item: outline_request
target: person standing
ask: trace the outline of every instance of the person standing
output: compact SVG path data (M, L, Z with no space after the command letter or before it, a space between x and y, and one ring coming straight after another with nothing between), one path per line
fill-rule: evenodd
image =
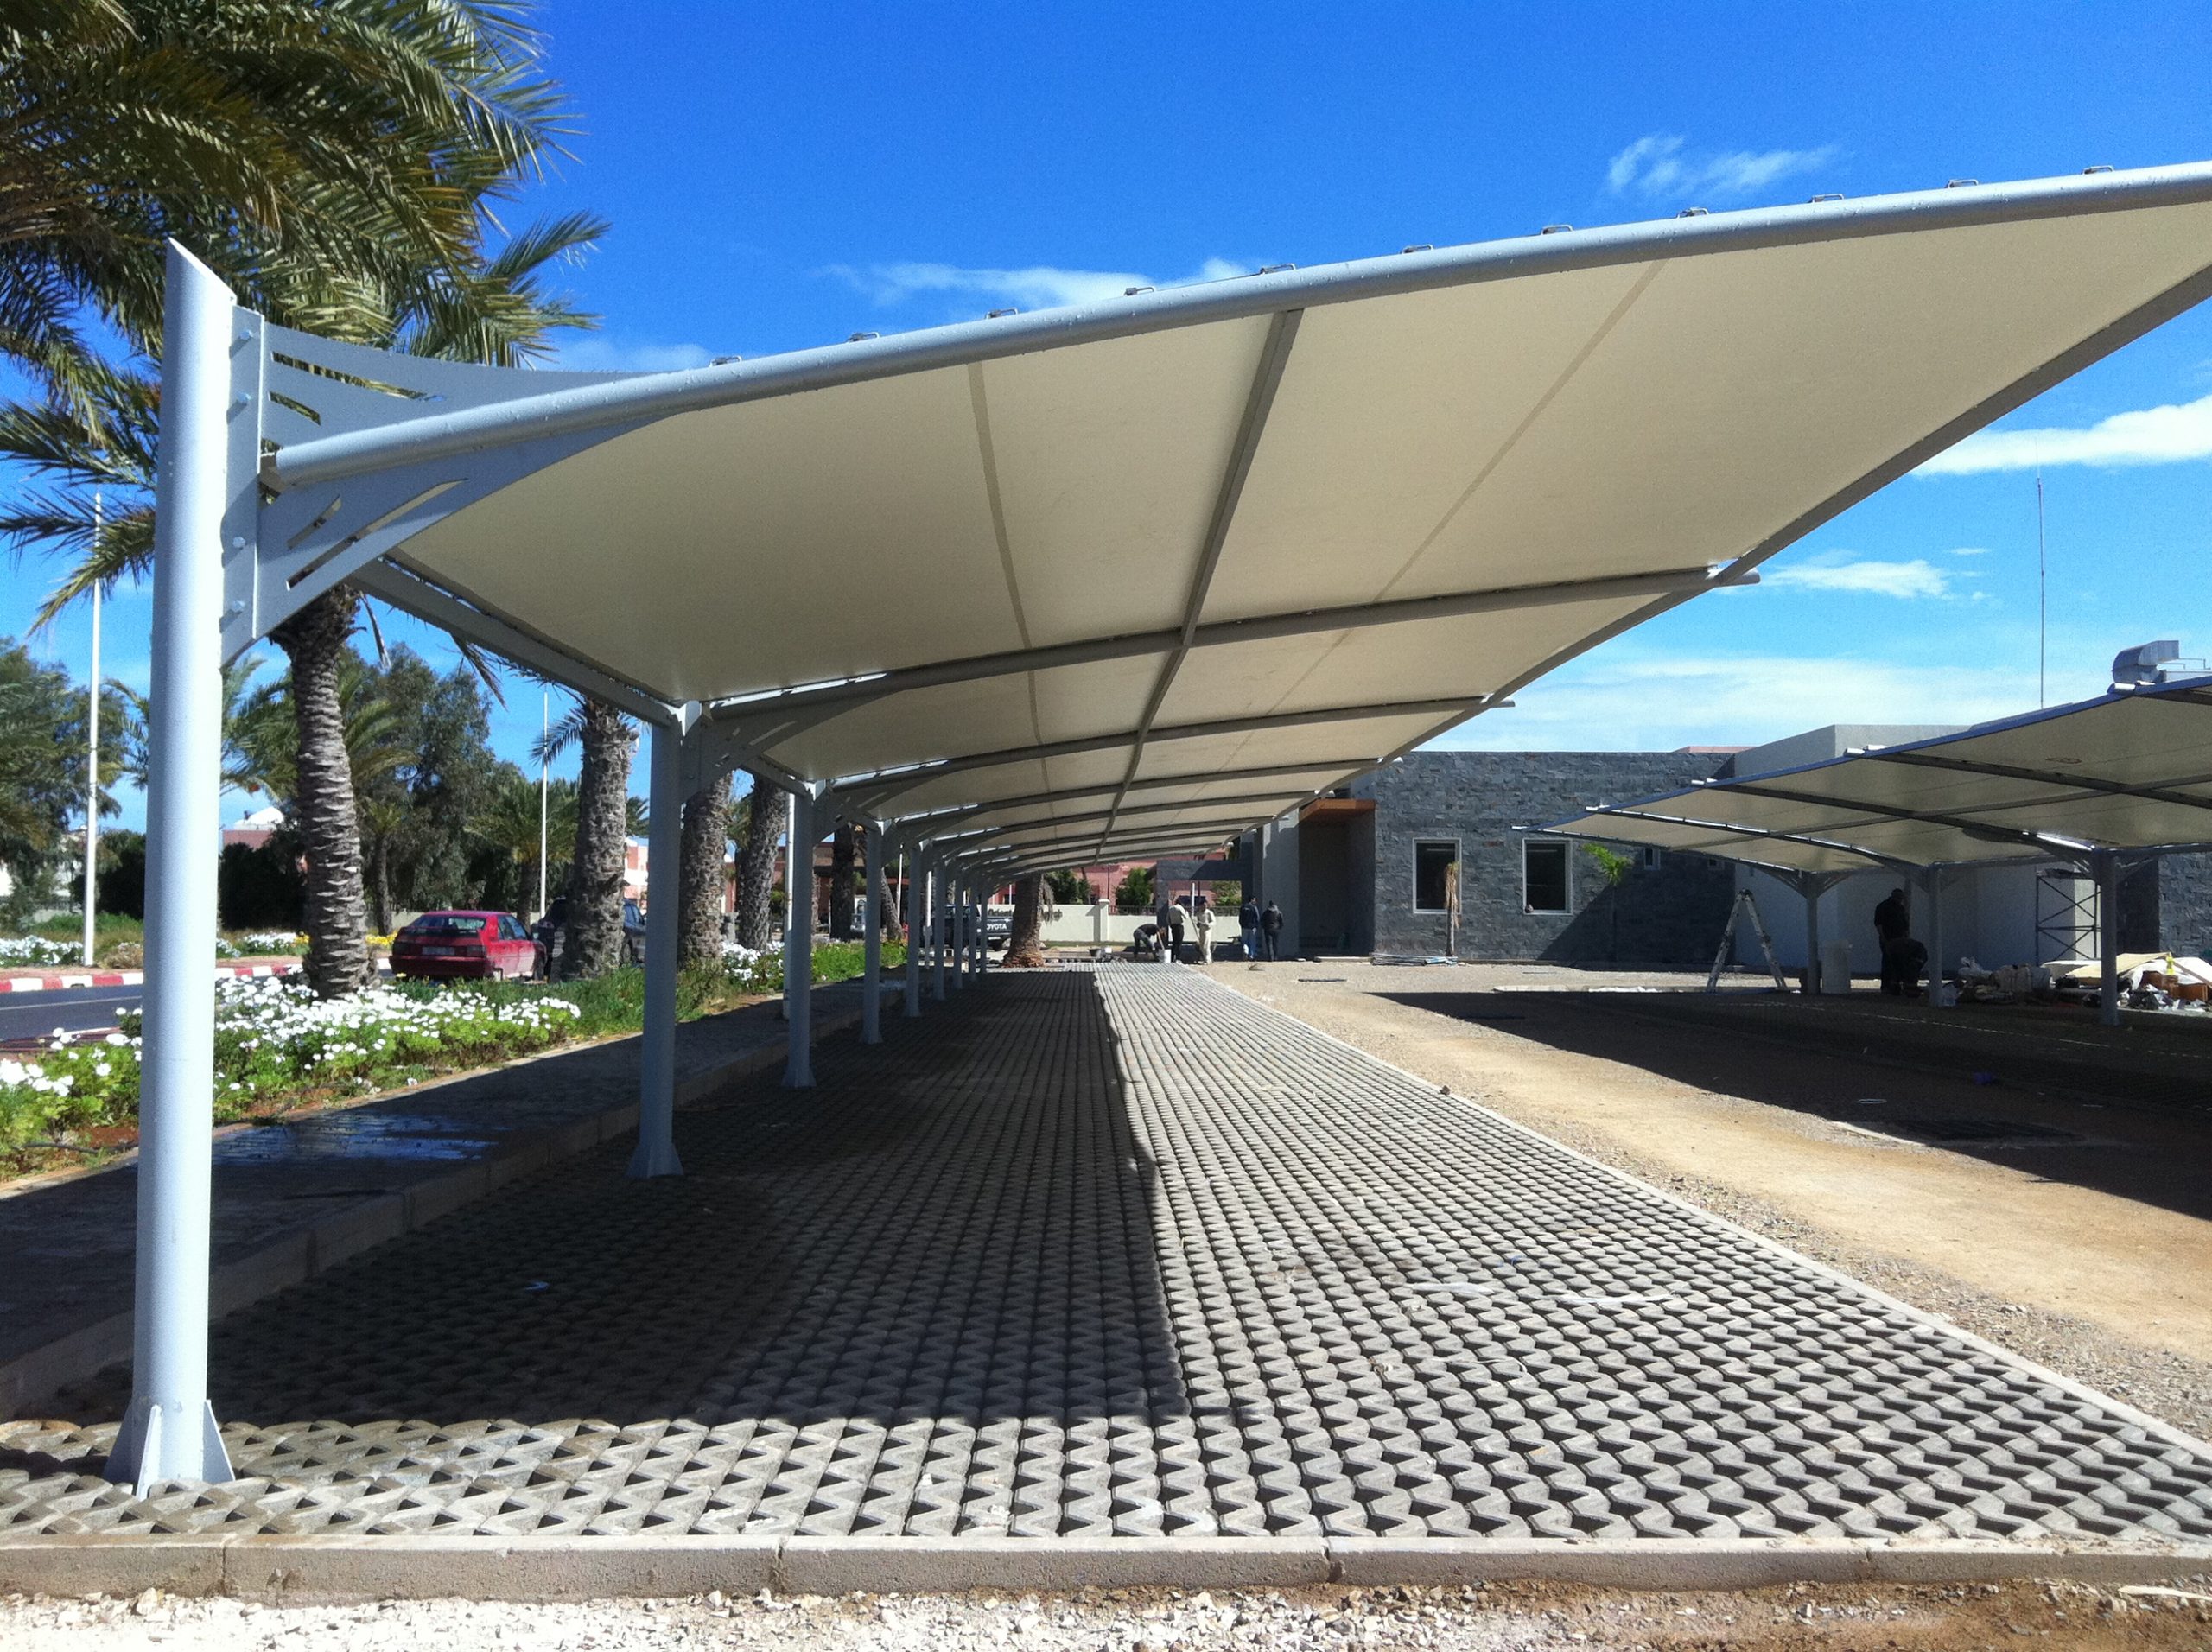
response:
M1910 934L1910 904L1904 887L1897 886L1876 908L1872 916L1879 948L1881 991L1886 995L1906 994L1917 972L1912 967L1909 954L1912 944Z
M1182 910L1172 899L1162 895L1154 914L1162 962L1179 962L1183 937Z
M1204 896L1198 896L1192 923L1195 931L1199 963L1209 964L1212 962L1211 937L1216 923L1216 912Z
M1238 915L1243 955L1247 961L1256 961L1259 956L1260 912L1258 906L1248 897L1242 902Z
M1260 915L1260 925L1262 956L1268 961L1276 961L1279 956L1280 938L1285 919L1276 902L1269 899Z

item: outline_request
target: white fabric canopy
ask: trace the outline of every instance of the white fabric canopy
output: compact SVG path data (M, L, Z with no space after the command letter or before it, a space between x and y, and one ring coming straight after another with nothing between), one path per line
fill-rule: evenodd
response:
M550 393L516 402L515 375L445 376L396 423L365 432L271 416L270 519L302 559L335 543L378 594L451 624L451 605L664 706L699 702L738 761L789 779L836 783L840 808L885 822L963 808L969 826L1080 816L1018 840L1077 858L1138 836L1185 841L1194 823L1227 836L1442 732L1595 643L1762 560L1929 454L2205 295L2212 257L2212 171L2187 168L1673 220L1262 276L671 375L546 378ZM287 359L411 385L410 371L269 329L288 410L331 393ZM374 461L397 480L343 497ZM1192 810L1128 815L1120 805L1180 799Z
M1572 836L1706 854L1793 871L1848 872L1885 864L1920 867L2005 861L2046 861L2101 850L2139 851L2212 844L2212 685L2181 683L2117 689L2103 697L1985 725L1951 736L1865 750L1806 767L1725 779L1638 801L1602 807L1544 829Z

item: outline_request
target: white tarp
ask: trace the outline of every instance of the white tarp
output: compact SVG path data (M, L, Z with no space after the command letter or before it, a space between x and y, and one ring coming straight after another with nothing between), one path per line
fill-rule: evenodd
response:
M2142 850L2212 844L2212 683L2120 689L2104 696L1925 740L1869 748L1827 762L1771 773L1739 777L1592 810L1545 829L1578 836L1712 855L1779 867L1822 872L1861 870L1883 863L1919 867L2002 861L2043 861L2088 850Z
M1266 820L1374 762L1430 739L1568 658L1691 593L1708 569L1742 572L1932 453L2205 295L2212 257L2212 169L2181 168L1580 232L1290 272L672 375L589 381L494 425L424 408L378 451L463 455L527 429L575 432L565 451L450 510L425 492L361 531L385 537L397 566L613 680L739 727L762 767L810 781L844 781L847 804L881 820L1001 798L1082 818L1037 840L1076 859L1142 828L1161 840ZM301 486L300 519L366 450L359 441L311 437L264 463L272 486ZM1319 630L1277 620L1438 598L1431 614L1349 613ZM902 683L895 674L992 655L962 680ZM1177 796L1193 811L1121 816L1116 805ZM1147 639L1095 658L1053 654L1128 636ZM1482 593L1522 593L1483 611Z

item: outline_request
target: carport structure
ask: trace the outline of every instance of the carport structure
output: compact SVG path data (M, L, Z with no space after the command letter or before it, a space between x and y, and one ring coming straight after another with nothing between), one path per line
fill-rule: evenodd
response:
M1805 898L1808 938L1808 991L1819 990L1819 896L1855 873L1885 867L1921 880L1929 899L1931 982L1942 975L1943 881L1954 867L2005 862L2073 862L2097 881L2103 1022L2119 1025L2119 880L2127 867L2164 855L2212 848L2212 678L2192 682L2119 683L2107 695L1919 741L1868 747L1816 765L1711 781L1635 802L1599 806L1545 829L1563 835L1712 855L1758 867L1795 887Z
M1070 861L1205 849L1454 726L1580 651L1707 588L1750 581L1756 564L1936 452L2212 293L2212 166L2199 165L1807 206L1536 236L1247 277L658 375L524 373L395 357L266 325L181 251L170 263L156 560L147 1008L135 1394L109 1472L139 1485L226 1471L205 1388L210 1007L198 984L216 921L200 856L217 821L219 664L341 581L631 712L651 728L652 855L673 866L681 800L714 772L741 766L790 788L797 857L840 816L867 828L871 869L905 851L943 992L947 929L975 968L974 893L1011 874ZM672 1174L673 903L652 908L638 1176ZM805 929L792 925L791 1083L809 1084ZM864 1039L879 1039L872 939ZM910 953L906 1010L920 1012L921 959Z

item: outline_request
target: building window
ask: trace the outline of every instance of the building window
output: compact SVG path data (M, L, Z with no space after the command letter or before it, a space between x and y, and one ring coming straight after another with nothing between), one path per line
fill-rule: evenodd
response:
M1416 842L1414 847L1414 909L1420 912L1443 912L1446 911L1453 868L1459 855L1457 840Z
M1524 840L1524 911L1532 913L1562 913L1569 911L1568 845L1561 841Z
M1642 852L1642 862L1644 868L1649 869L1656 868L1661 863L1662 850L1655 846L1645 846Z

